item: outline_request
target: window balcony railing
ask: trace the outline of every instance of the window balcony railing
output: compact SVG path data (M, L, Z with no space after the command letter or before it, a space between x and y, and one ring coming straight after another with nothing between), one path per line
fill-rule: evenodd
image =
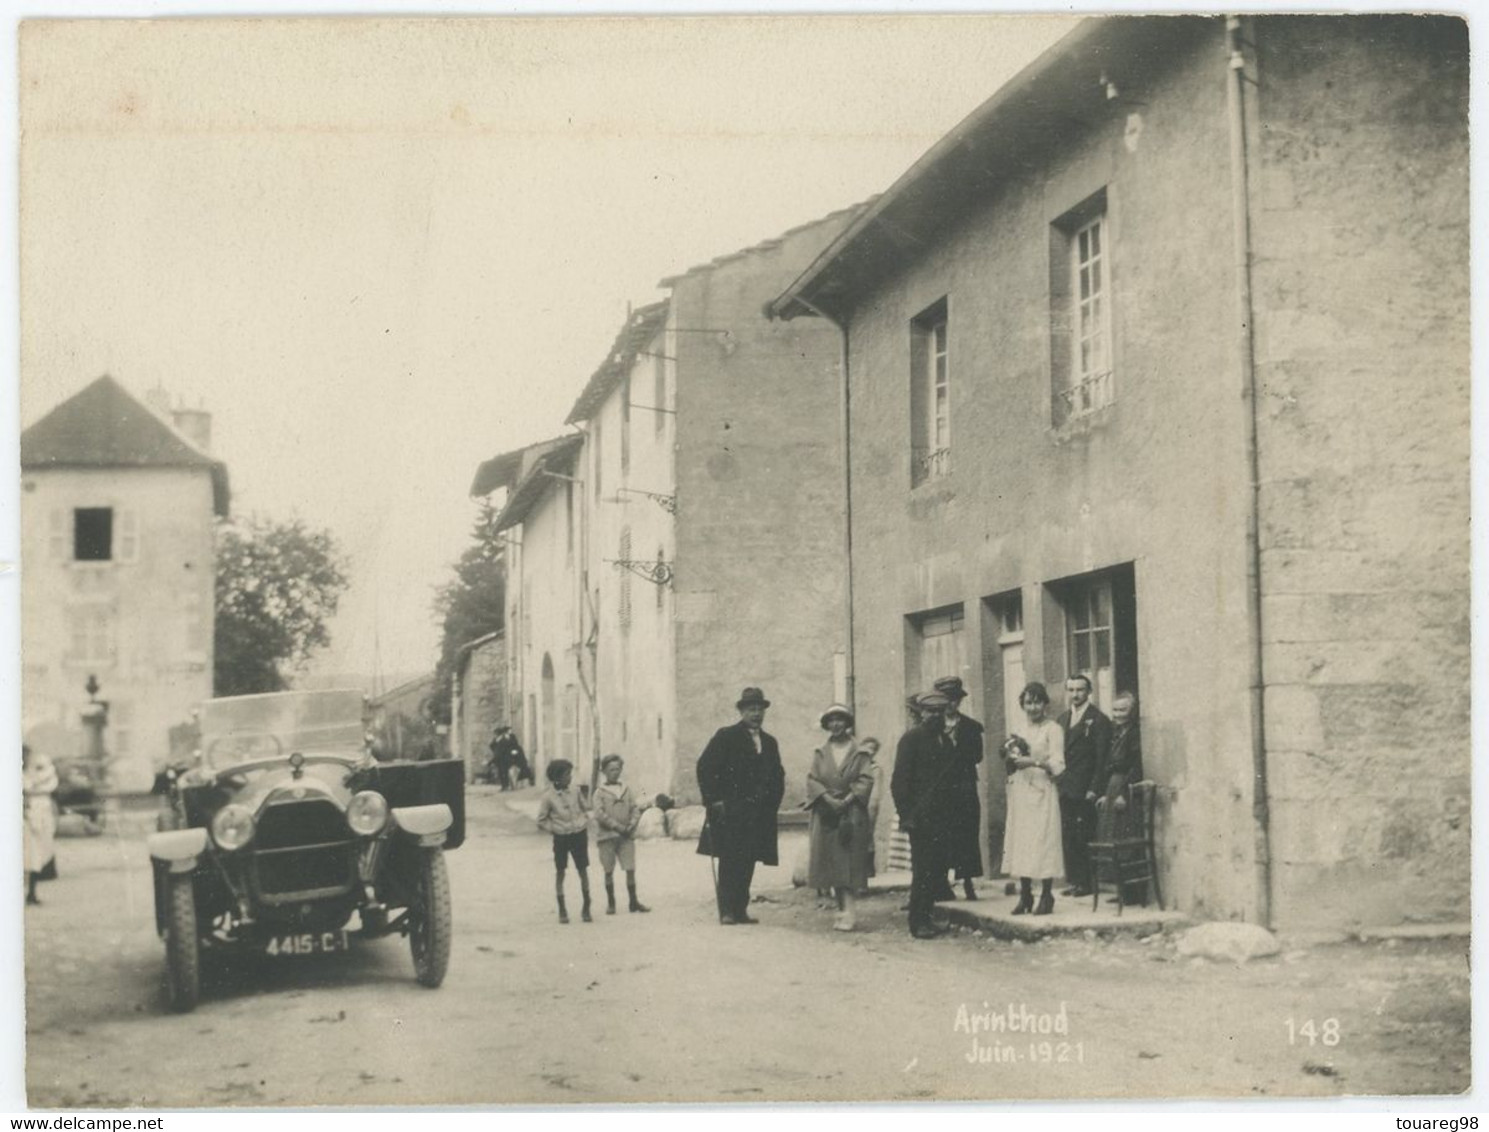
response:
M947 447L932 449L916 446L912 451L912 483L917 485L929 479L942 477L949 473L951 449Z
M1113 403L1113 373L1108 370L1093 374L1071 387L1060 392L1058 396L1063 418L1067 420L1089 414Z

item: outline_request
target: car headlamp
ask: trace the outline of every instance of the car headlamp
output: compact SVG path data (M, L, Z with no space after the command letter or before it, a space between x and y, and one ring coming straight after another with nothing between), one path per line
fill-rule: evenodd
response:
M248 807L238 804L229 804L220 809L212 820L210 829L213 840L218 847L226 851L233 851L241 848L251 840L254 832L254 814Z
M375 791L368 790L359 792L352 797L346 811L346 820L352 831L361 836L369 836L379 833L386 824L389 812L388 804L384 796Z

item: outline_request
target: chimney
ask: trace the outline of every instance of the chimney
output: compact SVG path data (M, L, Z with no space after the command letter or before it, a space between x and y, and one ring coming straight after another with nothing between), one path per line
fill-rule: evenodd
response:
M171 414L176 429L184 435L198 448L204 452L210 452L211 442L211 413L202 409L177 408Z
M162 416L167 416L170 412L170 395L163 385L158 384L144 393L144 401L149 407Z

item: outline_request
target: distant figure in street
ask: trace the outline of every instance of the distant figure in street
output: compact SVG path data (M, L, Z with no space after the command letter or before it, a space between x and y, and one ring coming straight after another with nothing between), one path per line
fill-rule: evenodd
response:
M934 689L947 697L949 702L944 717L944 725L959 757L961 789L958 796L959 807L954 816L949 849L951 870L963 884L965 898L969 901L978 899L972 879L983 875L981 841L981 808L979 794L978 766L984 759L984 728L980 722L960 713L960 705L967 695L960 677L952 676L935 680ZM944 893L945 898L954 898L954 893Z
M613 873L618 860L625 873L628 896L628 910L633 913L646 913L651 910L637 898L635 836L642 814L651 806L651 802L635 800L629 787L620 781L624 768L624 759L618 754L611 753L603 757L600 765L604 781L599 784L595 792L596 841L604 874L608 915L617 913Z
M847 932L856 929L856 894L868 881L873 835L867 808L874 789L871 755L859 746L853 734L854 717L845 705L833 704L821 715L820 726L829 733L827 740L815 751L807 782L806 808L810 811L808 884L816 888L833 890L839 912L834 929Z
M586 799L580 791L571 788L573 766L568 760L558 759L549 764L545 773L551 784L540 796L537 817L538 828L551 834L556 874L556 892L559 922L565 924L570 923L565 902L565 875L567 863L571 858L579 877L582 899L581 919L585 922L592 922L590 888L588 878L588 832L589 810Z
M56 809L53 795L59 784L58 775L51 759L23 745L22 761L23 813L23 865L27 887L26 904L38 905L37 884L44 879L51 879L56 876L55 855Z
M493 737L489 744L491 774L502 791L509 791L512 787L511 777L514 763L514 752L520 748L509 726L501 725L494 730Z
M1057 782L1059 798L1066 877L1070 885L1065 894L1077 897L1089 895L1092 887L1088 846L1096 831L1096 771L1110 744L1111 722L1090 700L1092 686L1088 675L1077 673L1067 679L1064 686L1069 708L1056 719L1064 732L1064 770Z
M523 749L514 732L508 726L505 742L509 743L510 757L510 778L514 787L519 787L525 782L529 785L535 785L535 777Z
M917 703L922 722L908 730L899 741L891 779L891 790L901 829L908 833L911 846L912 881L909 906L909 930L915 939L933 939L943 932L931 918L939 887L944 886L950 862L953 822L961 804L957 794L961 788L959 756L944 724L944 713L949 704L947 697L937 691L920 696Z
M1050 915L1054 908L1053 879L1065 875L1057 781L1064 768L1064 733L1058 724L1046 718L1049 696L1043 684L1031 681L1021 692L1019 701L1027 719L1002 747L1008 771L1007 812L1003 858L1007 872L1020 878L1020 898L1012 914ZM1041 879L1042 891L1037 908L1032 901L1032 879Z
M747 913L755 864L778 865L777 834L778 811L784 792L784 775L777 740L762 729L764 715L770 704L759 687L746 687L736 704L741 720L716 732L697 761L697 780L707 815L697 850L698 854L718 858L716 892L721 925L754 924L758 922Z

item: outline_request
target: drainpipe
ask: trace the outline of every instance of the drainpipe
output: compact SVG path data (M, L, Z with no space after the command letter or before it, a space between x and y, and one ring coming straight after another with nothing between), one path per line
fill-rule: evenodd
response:
M1229 75L1227 85L1236 286L1238 305L1237 347L1241 372L1248 482L1246 497L1247 611L1250 635L1249 664L1249 699L1252 746L1255 879L1258 923L1270 928L1272 921L1272 881L1268 773L1265 729L1260 524L1260 466L1258 446L1258 398L1254 344L1254 314L1251 273L1251 243L1245 105L1246 62L1241 17L1229 16L1226 20Z
M843 549L845 568L845 637L846 645L845 706L856 713L855 693L855 652L852 485L851 480L851 393L848 331L843 323L798 295L797 300L815 315L830 323L838 331L840 339L841 407L840 423L843 459L844 539Z

